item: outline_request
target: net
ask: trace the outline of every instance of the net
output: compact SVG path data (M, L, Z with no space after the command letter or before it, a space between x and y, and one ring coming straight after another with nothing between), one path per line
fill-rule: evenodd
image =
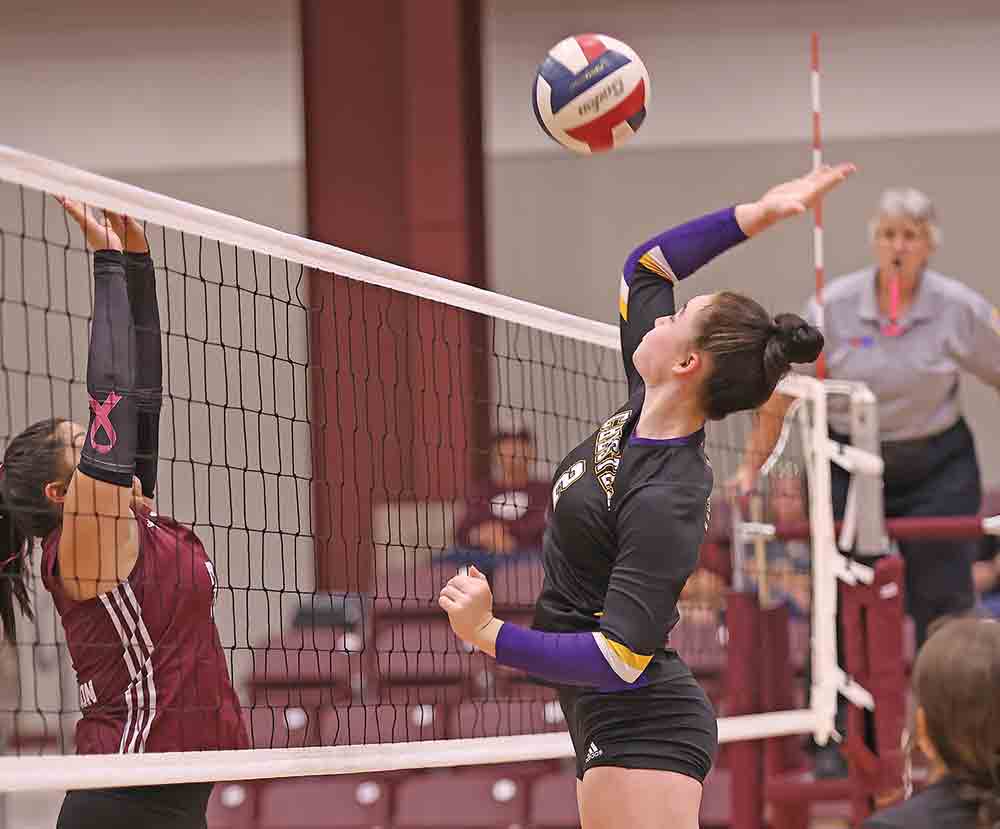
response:
M338 773L567 757L573 754L554 692L469 651L452 634L436 603L438 590L456 568L471 560L490 574L499 617L527 624L544 574L538 557L551 472L564 455L594 429L626 398L616 329L306 240L0 147L0 443L40 418L63 416L86 422L86 346L92 296L89 255L51 194L60 193L143 220L156 268L162 326L165 401L161 424L157 510L193 527L214 562L219 587L213 613L255 750L103 759L98 770L84 758L26 758L33 754L71 754L81 698L54 608L39 580L37 553L30 587L37 620L20 620L15 652L7 653L0 710L3 749L20 759L3 762L3 789L104 786L112 772L118 785ZM700 569L682 600L682 620L671 639L723 714L753 715L761 702L734 699L726 675L735 651L748 652L727 621L727 585L735 581L786 608L789 651L776 657L793 678L764 714L721 719L722 741L829 730L835 691L833 638L812 661L812 703L805 677L819 582L802 554L779 541L739 536L737 545L758 549L732 572L731 528L743 518L726 512L720 487L736 473L750 418L709 426L707 448L719 493ZM805 499L804 480L810 449L791 440L754 521L776 521L783 504L802 518L824 512ZM806 435L826 434L817 388L804 378L797 393L810 401ZM835 577L823 570L822 619L833 620ZM823 492L822 478L809 481L811 493Z

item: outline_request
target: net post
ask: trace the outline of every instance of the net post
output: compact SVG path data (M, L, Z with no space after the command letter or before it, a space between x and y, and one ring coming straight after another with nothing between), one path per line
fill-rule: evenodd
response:
M807 474L810 488L809 511L811 541L813 550L812 573L812 630L810 707L818 717L813 739L819 745L825 745L834 734L840 671L837 661L836 631L837 627L837 587L841 556L837 547L833 514L826 390L822 381L800 376L795 382L801 397L806 397L807 405L799 407L798 416L802 428Z
M905 565L900 557L884 557L874 565L872 584L839 584L843 609L844 651L845 665L851 676L864 683L867 700L847 695L852 704L848 710L848 732L846 747L850 776L854 785L855 816L865 817L870 810L870 797L876 793L897 790L902 784L903 755L900 749L906 714L905 700L907 684L904 666L904 600L903 589Z
M885 527L885 517L883 501L883 475L860 469L852 476L850 486L858 509L855 548L859 554L869 556L884 554L888 550L889 542ZM850 399L851 442L852 446L880 457L879 426L877 404L874 394L864 385L851 390Z
M760 608L756 597L752 592L729 591L726 598L726 618L729 635L727 652L726 683L727 716L759 713L761 700L759 684L760 674L758 659L760 640ZM763 775L762 748L760 740L744 740L732 744L728 749L732 777L731 788L731 829L761 829L764 804L763 797Z
M757 533L753 538L754 559L757 572L757 593L759 606L763 608L771 607L771 595L767 565L766 540ZM750 495L750 513L751 521L759 524L764 521L764 497L761 491ZM759 481L762 491L767 485L767 476L761 475Z

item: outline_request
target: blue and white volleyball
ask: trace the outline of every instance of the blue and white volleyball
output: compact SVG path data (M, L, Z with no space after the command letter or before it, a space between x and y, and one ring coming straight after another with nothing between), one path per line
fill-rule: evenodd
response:
M650 83L648 73L640 57L625 43L602 34L581 34L564 39L553 47L538 69L533 90L533 104L536 117L543 130L558 143L578 153L587 154L608 151L621 146L635 134L645 119L650 95Z

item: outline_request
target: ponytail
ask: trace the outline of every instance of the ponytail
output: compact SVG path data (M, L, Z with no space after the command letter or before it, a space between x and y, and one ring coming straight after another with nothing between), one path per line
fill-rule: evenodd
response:
M16 640L16 608L29 619L33 618L27 582L28 560L35 538L44 538L61 523L61 508L48 500L45 494L45 485L51 481L68 480L73 471L66 466L66 443L59 434L59 428L65 421L59 417L35 422L11 440L7 446L0 468L0 622L3 638L12 643Z
M774 318L754 299L729 291L723 291L716 294L707 308L701 312L701 328L694 341L694 348L712 356L713 365L702 385L700 393L702 409L709 420L720 420L730 413L759 407L770 398L778 382L789 370L792 363L809 363L817 359L824 345L822 333L795 314L780 314Z
M0 467L0 627L4 639L13 644L16 637L16 628L15 601L24 615L31 619L32 613L25 577L25 549L29 540L17 527L6 505L2 467Z
M913 671L913 687L915 700L924 713L927 737L948 773L956 781L960 798L975 808L977 829L1000 829L1000 624L990 620L963 618L948 622L930 636L918 655Z

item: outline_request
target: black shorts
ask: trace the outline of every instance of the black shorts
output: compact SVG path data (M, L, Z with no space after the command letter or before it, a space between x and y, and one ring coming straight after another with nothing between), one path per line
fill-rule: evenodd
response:
M212 783L202 784L186 784L69 791L65 796L55 829L170 829L205 829L207 804L212 790Z
M680 773L702 782L710 770L717 750L718 738L716 714L704 691L688 671L674 679L630 691L615 693L604 693L577 688L561 688L559 698L575 750L577 778L582 780L587 769L599 766L662 770Z

